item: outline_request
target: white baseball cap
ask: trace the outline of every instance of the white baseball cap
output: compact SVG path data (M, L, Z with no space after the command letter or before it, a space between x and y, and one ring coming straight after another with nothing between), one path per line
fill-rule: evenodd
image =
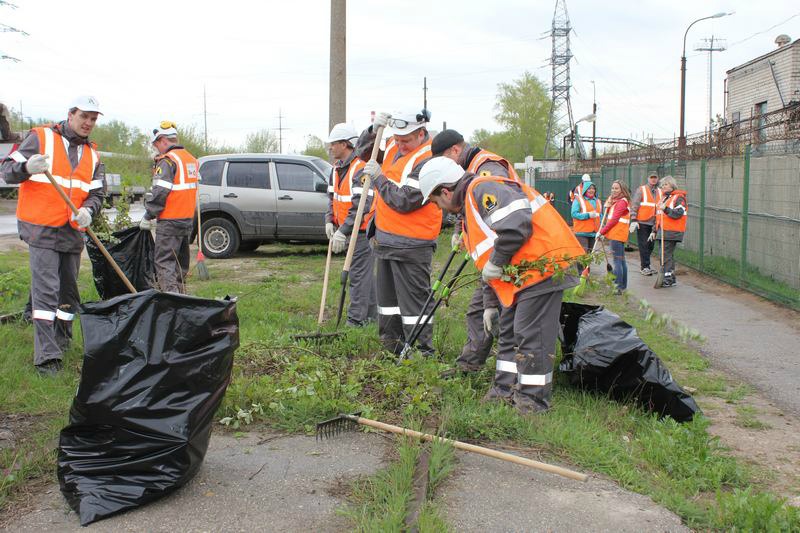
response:
M326 141L328 143L332 143L338 141L347 141L354 145L357 140L359 135L355 128L349 124L345 123L338 123L333 126Z
M591 176L588 174L583 174L582 177L582 181L585 182L590 182L591 180Z
M157 128L153 128L151 136L151 144L156 142L159 138L163 136L172 137L177 137L178 135L175 123L170 121L162 121Z
M75 98L69 108L70 109L76 108L86 112L96 112L102 115L103 114L100 110L99 104L98 100L94 97L89 95L82 95Z
M408 112L410 111L399 111L392 114L388 122L390 133L394 135L405 135L424 127L431 117L431 113L427 110Z
M460 180L465 174L464 169L451 159L446 157L435 157L428 160L420 170L419 177L419 183L420 189L423 195L423 201L427 201L430 195L438 186L443 185L452 184Z

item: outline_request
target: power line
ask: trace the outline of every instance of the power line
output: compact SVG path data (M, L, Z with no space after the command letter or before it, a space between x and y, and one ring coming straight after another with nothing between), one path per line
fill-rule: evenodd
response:
M768 32L786 23L795 18L800 16L800 13L797 13L782 21L764 30L755 33L743 39L734 42L729 44L728 48L732 47L747 41L757 36Z

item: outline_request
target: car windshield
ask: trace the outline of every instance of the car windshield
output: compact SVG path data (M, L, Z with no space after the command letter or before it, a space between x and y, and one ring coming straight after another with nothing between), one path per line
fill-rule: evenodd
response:
M331 173L332 169L332 165L326 161L320 158L312 158L312 164L321 171L322 175L327 178Z

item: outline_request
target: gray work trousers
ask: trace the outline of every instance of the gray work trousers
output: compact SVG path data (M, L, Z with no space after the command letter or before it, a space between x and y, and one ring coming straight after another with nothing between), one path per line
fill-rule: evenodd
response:
M475 290L469 303L466 316L467 341L456 361L457 365L465 370L477 370L484 364L490 353L494 340L494 336L485 332L483 321L484 306L483 301L483 282L481 281Z
M189 240L189 235L174 235L161 233L156 225L156 235L154 251L154 262L159 287L162 291L185 294L185 278L188 273L190 261Z
M664 269L665 273L671 273L674 277L674 252L679 241L664 240L664 257L662 258L664 263Z
M377 263L378 322L380 338L383 348L398 355L407 341L409 341L418 318L423 322L426 314L422 308L431 291L430 279L431 269L430 263L416 263L378 258ZM422 353L433 354L432 337L433 316L432 316L417 338L416 345Z
M563 291L556 291L528 298L521 298L511 307L501 309L497 359L495 377L486 398L500 398L511 401L516 408L524 413L544 411L550 408L556 343L559 329L559 316Z
M52 360L60 360L70 343L72 336L72 322L79 305L79 295L77 280L80 264L80 253L69 253L30 246L29 253L31 280L32 316L34 328L34 365L40 365Z
M347 324L354 326L361 326L368 322L377 320L377 291L374 271L375 267L374 253L364 232L358 232L356 243L349 274L349 281L350 301L347 313Z

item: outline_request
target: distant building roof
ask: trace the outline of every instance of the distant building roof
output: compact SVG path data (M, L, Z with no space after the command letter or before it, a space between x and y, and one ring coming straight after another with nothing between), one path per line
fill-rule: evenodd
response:
M741 65L735 67L725 72L729 74L738 70L744 68L762 60L768 57L775 55L795 46L796 46L800 43L800 39L796 39L795 41L790 44L785 45L774 49L769 52L747 62Z

